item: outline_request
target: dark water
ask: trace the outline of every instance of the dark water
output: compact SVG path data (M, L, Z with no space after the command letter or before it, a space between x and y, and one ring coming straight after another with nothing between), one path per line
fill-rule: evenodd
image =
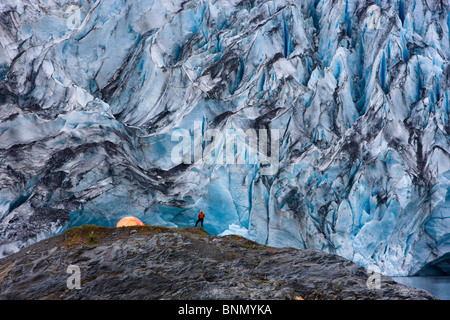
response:
M450 300L450 276L422 276L420 277L392 277L393 280L399 283L412 287L426 290L427 291L438 298L444 300Z

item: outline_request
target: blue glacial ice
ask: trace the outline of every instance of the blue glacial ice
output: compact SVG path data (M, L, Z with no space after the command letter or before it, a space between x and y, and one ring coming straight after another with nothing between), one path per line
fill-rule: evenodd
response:
M134 215L146 223L175 227L193 225L200 208L206 212L205 229L213 235L239 234L270 246L318 249L341 255L365 266L375 265L387 275L412 275L450 251L450 144L449 105L450 5L437 1L327 1L323 0L231 1L200 0L138 1L112 0L51 1L5 0L0 5L0 257L71 227L89 223L112 227L124 215ZM263 134L277 131L277 135L267 135L267 146ZM257 144L251 143L255 133Z

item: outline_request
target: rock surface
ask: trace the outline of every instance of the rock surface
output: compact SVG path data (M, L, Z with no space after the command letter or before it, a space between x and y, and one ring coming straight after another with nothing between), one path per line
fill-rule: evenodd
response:
M235 235L221 237L208 235L202 228L188 227L180 229L150 226L111 228L88 225L70 229L60 235L41 241L0 260L0 299L437 299L428 292L399 284L388 277L381 275L379 289L371 289L366 285L371 273L364 268L340 256L328 254L318 250L268 247ZM66 272L69 265L77 265L80 269L80 289L69 289L67 284L71 274Z

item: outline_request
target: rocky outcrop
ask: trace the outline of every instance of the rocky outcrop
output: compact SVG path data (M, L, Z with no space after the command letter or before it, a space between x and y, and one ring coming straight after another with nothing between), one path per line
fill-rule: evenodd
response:
M268 247L235 235L221 237L208 235L202 228L189 227L177 229L145 225L137 227L111 228L88 225L70 229L61 234L34 244L0 260L0 299L437 299L425 291L408 287L397 283L388 277L380 275L379 288L368 286L369 277L374 275L362 267L340 256L328 254L318 250ZM79 270L80 288L73 288L77 274L71 274L69 266L76 266Z

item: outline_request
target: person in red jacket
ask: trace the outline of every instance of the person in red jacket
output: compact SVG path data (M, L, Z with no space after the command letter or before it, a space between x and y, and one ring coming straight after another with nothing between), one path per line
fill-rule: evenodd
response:
M200 212L198 215L198 219L195 225L196 227L197 225L200 221L202 229L203 227L203 223L205 215L201 209Z

